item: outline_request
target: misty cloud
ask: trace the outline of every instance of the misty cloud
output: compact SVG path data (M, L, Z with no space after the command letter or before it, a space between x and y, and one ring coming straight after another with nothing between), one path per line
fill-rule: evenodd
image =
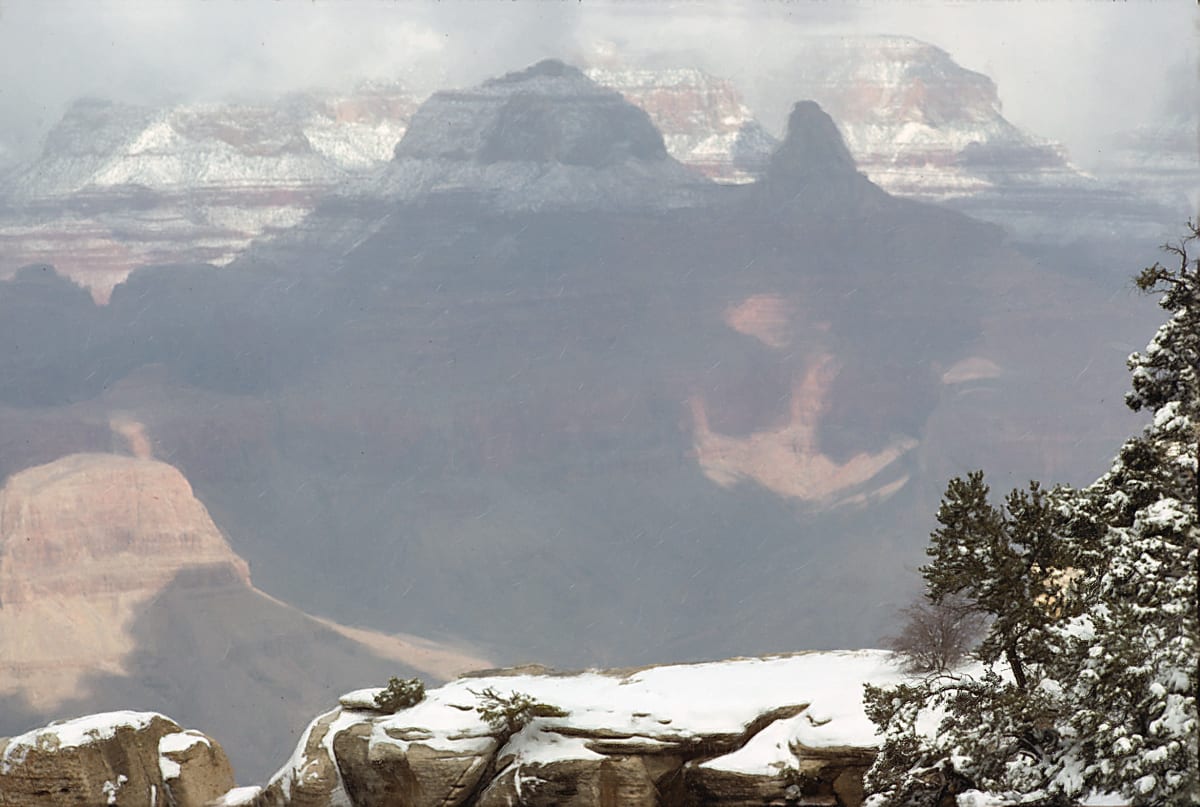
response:
M995 78L1010 119L1040 136L1066 141L1076 159L1087 165L1110 133L1158 113L1174 98L1195 98L1194 34L1197 10L1189 4L1093 4L1059 3L752 4L713 2L666 7L608 3L359 3L144 3L114 1L6 4L0 12L0 148L28 155L74 97L89 95L141 103L212 100L319 86L339 87L360 79L399 79L419 92L464 85L552 56L578 61L610 52L627 61L700 66L736 81L769 128L779 131L792 101L786 81L801 34L891 33L915 36L947 49L958 62Z

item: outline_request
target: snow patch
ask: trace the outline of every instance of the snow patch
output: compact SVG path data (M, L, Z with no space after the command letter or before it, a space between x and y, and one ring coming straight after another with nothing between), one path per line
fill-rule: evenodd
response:
M863 684L889 685L905 679L887 651L867 650L812 653L649 668L626 675L590 671L572 675L516 675L458 679L428 693L425 700L413 707L372 721L371 747L383 744L405 749L415 743L454 754L486 754L495 746L494 732L478 717L476 693L492 687L502 694L520 692L569 712L566 718L539 718L513 737L499 754L514 754L522 764L542 764L561 759L591 759L596 755L580 737L565 737L554 730L568 724L573 733L593 734L607 743L667 747L707 735L739 736L760 716L785 704L810 704L798 717L776 721L751 739L747 747L711 763L713 767L770 774L793 758L790 748L873 747L880 741L862 706ZM360 698L376 690L361 690L349 695ZM349 719L362 721L361 711Z
M160 754L185 751L196 745L204 745L211 748L210 740L199 732L191 731L186 731L165 735L160 739L158 748Z
M587 747L585 738L567 737L551 732L539 730L536 724L531 724L516 735L499 752L500 758L510 754L515 757L514 764L543 765L565 760L603 759L604 755L598 753Z
M246 786L232 789L212 803L211 807L251 807L258 796L262 791L262 788L258 786Z
M808 718L808 714L802 714L795 718L776 721L753 737L741 748L729 754L702 763L700 767L754 775L773 769L780 771L797 767L798 759L791 749L791 744L797 733L797 723Z
M198 732L192 731L187 731L164 735L159 741L158 748L160 772L164 781L178 778L181 774L181 765L169 756L171 754L184 752L196 745L202 745L212 748L209 740Z
M375 700L376 696L386 689L381 687L370 687L349 692L339 697L338 702L344 709L355 710L378 711Z
M116 783L107 779L102 785L101 791L106 795L106 805L116 805L118 793L124 784L128 782L128 777L122 774L117 777Z

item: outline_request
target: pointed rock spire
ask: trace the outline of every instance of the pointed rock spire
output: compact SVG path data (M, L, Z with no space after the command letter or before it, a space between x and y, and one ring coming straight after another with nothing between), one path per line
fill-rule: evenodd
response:
M830 116L815 101L801 101L795 104L789 117L786 136L768 162L766 176L768 183L787 186L810 183L835 177L857 176L854 159L848 150L836 125Z

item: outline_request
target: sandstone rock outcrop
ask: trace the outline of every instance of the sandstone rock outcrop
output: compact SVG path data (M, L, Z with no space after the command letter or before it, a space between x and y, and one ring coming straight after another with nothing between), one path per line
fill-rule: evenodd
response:
M0 694L21 694L34 708L48 708L78 694L84 678L99 671L122 674L126 657L135 649L128 627L141 606L175 579L184 567L205 568L204 580L234 581L249 587L249 567L231 549L179 470L163 462L111 454L76 454L14 474L0 491L0 649Z
M340 706L311 722L292 757L254 800L255 807L381 807L390 803L431 807L676 807L691 805L805 804L856 807L863 802L861 777L873 758L875 735L861 708L861 683L893 681L899 677L885 652L860 651L810 654L620 671L561 674L536 671L497 671L460 679L430 692L424 702L391 715L369 708L375 689L344 695ZM566 711L565 717L537 718L513 735L484 723L475 711L477 693L487 688L526 693Z
M57 807L61 805L119 805L123 807L203 807L229 791L234 785L233 771L223 750L214 740L197 731L187 730L158 713L117 712L94 715L54 724L10 739L0 738L0 804L4 807Z

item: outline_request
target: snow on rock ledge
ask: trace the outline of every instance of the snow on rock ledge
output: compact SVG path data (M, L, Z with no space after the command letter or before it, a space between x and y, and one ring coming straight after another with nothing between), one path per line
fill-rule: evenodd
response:
M309 725L292 757L254 801L260 807L307 805L362 807L391 804L467 807L577 805L744 805L769 803L862 804L861 776L872 760L877 737L861 706L863 683L886 684L902 677L884 651L839 651L644 668L631 671L592 671L570 674L523 670L490 672L457 680L429 692L424 702L391 715L360 707L376 690L357 691ZM501 693L522 692L567 711L567 717L538 718L512 737L488 727L474 710L478 693L489 687Z
M7 807L74 805L120 805L124 807L202 807L230 790L234 783L231 765L219 745L200 732L183 730L178 724L160 714L122 711L99 714L53 724L10 739L0 738L0 805Z

